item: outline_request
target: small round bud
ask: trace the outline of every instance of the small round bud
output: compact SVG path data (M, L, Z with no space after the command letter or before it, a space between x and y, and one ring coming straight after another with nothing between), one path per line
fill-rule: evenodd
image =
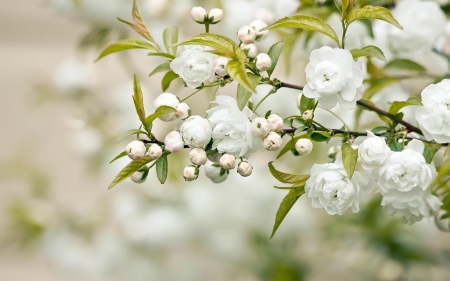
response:
M191 116L184 121L180 128L180 132L185 142L188 146L192 148L199 147L199 148L204 147L210 142L212 134L212 129L209 121L201 116L195 115Z
M296 104L298 109L300 109L300 105L302 96L302 94L299 94L296 99Z
M311 110L306 110L302 115L302 119L306 121L313 119L313 111Z
M133 182L137 183L141 183L145 182L146 179L148 174L148 169L145 165L144 167L140 169L131 175L130 178Z
M265 53L261 53L257 55L256 60L256 68L261 71L265 71L269 69L271 67L272 63L271 58Z
M227 75L228 74L226 68L229 59L224 57L217 57L214 61L214 70L217 75L222 76L222 77Z
M270 129L270 131L278 132L282 130L283 126L283 120L279 115L275 114L270 114L267 119Z
M295 148L297 152L298 152L300 156L307 155L311 152L313 148L313 144L310 139L304 138L302 138L296 141Z
M211 9L208 14L208 20L211 24L215 24L219 22L223 17L223 11L222 9L214 8L215 9Z
M243 26L239 29L238 34L238 36L239 40L245 44L249 44L256 40L256 30L249 26Z
M251 126L251 132L255 137L262 138L266 136L269 132L270 130L270 126L268 122L265 118L261 117L257 117L252 121Z
M216 183L220 183L226 180L228 175L228 172L221 168L219 164L209 161L208 160L204 167L205 173L205 174L212 182Z
M186 166L183 171L183 176L186 181L192 181L197 179L199 174L199 168L193 165L188 165L190 166Z
M147 153L149 157L153 160L157 159L158 158L162 155L162 148L157 144L152 144L149 148Z
M197 165L202 165L206 163L207 159L207 155L205 151L201 148L195 148L191 150L189 154L189 158L192 164Z
M255 44L251 43L252 44L241 44L240 47L244 52L247 56L249 58L255 58L257 54L258 50Z
M177 131L171 131L171 132L167 134L164 141L165 147L168 151L172 153L176 153L180 151L184 148L184 143L181 134Z
M274 151L280 148L282 144L282 140L279 134L274 132L269 132L269 133L263 140L263 145L266 150L270 151Z
M131 142L126 146L126 152L129 158L133 160L139 160L143 158L145 154L146 150L146 148L143 142L141 141L136 140Z
M266 38L269 31L267 30L263 31L259 31L262 29L266 27L267 27L267 25L264 21L260 20L255 20L251 22L250 25L256 32L256 36L255 40L258 41L260 41Z
M188 118L191 114L191 110L188 104L184 103L181 103L176 106L177 113L176 111L176 118L182 120Z
M251 165L246 161L241 161L238 165L237 171L241 176L246 177L250 176L252 173L252 169L253 169Z
M235 157L229 154L225 154L220 158L219 163L222 168L226 170L230 170L235 168L236 161Z
M192 19L198 23L204 23L207 19L207 15L206 10L202 7L193 7L191 11L191 15Z
M153 105L154 103L155 108L157 108L163 105L168 106L175 108L177 107L177 106L180 102L177 96L173 94L169 93L165 93L161 94L155 99ZM170 113L157 117L161 120L166 122L175 120L176 118L176 113Z

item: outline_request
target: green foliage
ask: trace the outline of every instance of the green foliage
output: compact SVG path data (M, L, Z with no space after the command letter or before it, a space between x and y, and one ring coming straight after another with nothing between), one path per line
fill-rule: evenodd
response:
M379 6L374 7L369 5L367 5L360 9L355 9L353 10L347 15L346 20L348 25L349 25L353 22L360 19L377 19L385 21L395 26L400 29L404 29L403 28L393 16L389 10L383 7Z
M110 54L122 51L133 49L146 49L154 51L158 51L157 50L154 46L149 43L139 39L126 39L110 45L102 51L100 55L96 60L97 61L106 56Z
M174 113L176 112L176 109L172 107L163 105L163 106L158 107L154 113L146 117L143 123L145 128L149 128L155 119L162 115Z
M312 141L319 142L327 142L331 137L331 135L329 133L325 132L313 132L310 137Z
M388 70L389 69L404 70L408 71L421 72L426 72L426 68L419 64L413 61L406 59L396 59L391 61L385 65L384 69Z
M146 55L151 56L158 56L163 57L167 59L171 60L175 59L175 56L167 53L159 52L151 52Z
M156 169L157 177L161 184L164 184L167 178L168 174L168 163L167 154L163 154L156 162Z
M136 0L133 0L132 15L134 24L118 18L118 20L128 25L133 29L140 35L151 42L156 43L151 34L148 30L145 24L140 15L136 2Z
M170 62L166 62L164 63L163 63L156 67L149 75L150 76L154 75L154 74L167 71L171 70L170 66Z
M316 101L315 99L306 97L303 93L300 100L300 111L302 114L307 110L311 110L314 108Z
M110 164L123 157L127 155L128 154L124 151L122 152L112 159L109 163Z
M446 147L443 158L443 161L446 161L450 159L450 145Z
M393 115L395 115L399 112L398 111L407 106L411 106L413 105L418 106L422 106L422 102L416 97L411 97L406 101L394 101L389 109L389 113Z
M435 154L436 154L437 150L435 147L429 146L425 146L424 148L423 155L425 159L426 163L430 164L431 163L433 159Z
M239 83L237 90L237 95L236 97L238 106L240 110L243 110L253 93L248 90L240 84ZM262 77L258 75L252 73L248 73L247 76L252 88L256 87L260 81Z
M351 179L354 173L356 166L358 158L358 154L357 150L353 149L350 144L346 142L347 143L343 143L341 148L342 154L342 161L348 177Z
M175 73L172 71L168 71L164 76L161 83L162 87L162 91L166 91L169 87L172 81L180 77Z
M142 134L147 135L147 133L142 131L138 129L131 129L126 131L119 136L117 140L118 143L122 141L124 139L132 135L137 134Z
M270 78L278 62L279 56L280 56L283 49L284 44L283 40L272 45L269 50L268 54L271 59L272 63L271 67L267 70L268 75Z
M304 194L304 185L302 186L297 186L290 189L289 193L285 196L280 205L276 214L275 221L272 232L270 238L272 238L275 234L277 230L288 213L292 207L301 195Z
M125 167L121 170L109 186L108 189L110 189L117 185L117 184L121 182L132 175L134 173L144 166L152 161L150 157L148 156L144 156L143 158L139 160L135 160L131 162Z
M398 141L394 140L388 143L389 148L393 151L395 152L402 151L403 147Z
M374 57L385 62L386 62L386 59L381 49L375 46L370 45L360 49L354 49L350 50L351 53L354 59L361 57L361 56Z
M279 171L273 166L273 161L272 161L267 164L272 175L279 181L283 183L293 184L296 185L300 185L304 184L309 177L309 175L302 175L290 174Z
M256 92L255 91L255 88L249 80L246 71L244 64L241 62L233 60L232 60L227 63L227 71L230 77L235 80L243 87L248 91L252 93Z
M319 18L311 16L305 15L293 15L295 16L286 17L278 20L261 31L266 30L281 28L299 28L319 32L331 38L338 45L340 45L338 37L336 33L331 26L329 26L326 22Z
M163 32L163 38L164 44L168 53L172 55L176 55L177 47L172 45L177 44L178 40L178 27L174 26L173 26L166 28Z
M138 75L134 75L134 79L133 88L134 92L133 99L136 111L141 123L145 125L145 111L143 103L143 99L141 87L140 82L137 76Z

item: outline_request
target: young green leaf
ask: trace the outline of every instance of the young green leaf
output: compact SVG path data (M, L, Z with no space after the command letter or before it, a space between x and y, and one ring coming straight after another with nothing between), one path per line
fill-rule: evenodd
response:
M294 188L290 189L289 193L286 195L282 201L276 214L275 221L272 232L272 233L270 237L271 239L275 234L280 225L292 207L301 195L304 194L304 185L302 186L298 186Z
M426 68L419 64L413 61L406 59L395 59L386 64L384 68L385 70L390 69L404 70L409 71L422 72L426 72Z
M150 76L151 76L157 73L162 72L168 71L171 70L170 66L170 62L167 62L163 63L155 68L149 75Z
M393 115L395 115L403 108L407 106L414 106L412 105L418 106L422 106L422 102L416 97L411 97L406 101L394 101L390 107L389 109L389 113Z
M157 160L156 165L156 169L157 177L161 184L164 184L167 178L168 172L168 165L167 154L164 154Z
M137 114L143 125L145 121L145 111L143 103L143 97L140 82L136 74L135 73L134 78L133 88L134 92L133 99Z
M325 132L313 132L311 135L311 140L315 142L324 142L328 141L331 137L329 133Z
M445 150L444 154L443 159L444 162L450 159L450 145L448 145Z
M156 52L157 50L154 46L149 43L139 39L126 39L110 45L102 51L98 58L94 61L97 61L106 56L110 54L122 51L133 49L146 49L151 50Z
M177 74L172 71L168 71L164 76L162 80L162 90L165 91L168 89L172 81L179 77Z
M128 154L124 151L122 152L112 159L109 163L110 164L123 157L127 155Z
M108 189L110 189L130 176L135 172L145 165L151 162L152 161L150 157L148 156L144 156L143 158L139 160L135 160L131 162L125 167L120 171L113 181L109 186Z
M148 40L154 43L155 43L155 41L149 31L141 17L141 16L136 3L136 0L133 0L133 4L132 13L134 23L136 28L133 28L136 32Z
M425 159L426 163L430 164L432 161L437 151L436 148L428 146L425 146L423 153L423 155Z
M403 148L401 144L397 141L394 140L390 142L389 141L388 145L391 150L395 152L402 151L402 147Z
M146 128L148 128L152 123L155 119L162 115L173 113L177 112L176 111L176 109L172 107L163 105L163 106L158 107L154 113L146 117L143 123Z
M309 98L302 94L300 101L300 111L302 114L307 110L312 110L316 102L314 98Z
M168 53L172 55L176 55L177 47L172 45L177 44L178 40L178 27L174 26L173 26L166 28L163 33L163 36L164 44Z
M120 142L127 137L128 137L135 134L142 134L147 135L147 133L137 129L132 129L128 130L123 133L119 136L117 141L118 143Z
M336 33L333 28L324 21L319 18L311 16L305 15L293 15L295 16L286 17L279 20L270 25L260 31L281 28L299 28L319 32L331 38L338 45L340 45L338 37Z
M159 52L151 52L146 55L151 56L158 56L166 58L170 60L176 59L174 58L176 57L172 55L167 53Z
M246 106L248 101L253 93L249 91L240 84L239 83L237 90L237 98L236 96L238 106L241 111ZM262 77L258 75L256 75L252 73L248 73L247 76L252 88L256 87L260 81Z
M300 185L306 182L306 181L309 177L309 175L303 175L289 174L276 170L276 169L273 165L273 161L272 161L267 164L272 175L279 181L283 183L289 183L297 185Z
M271 59L272 63L271 67L267 70L267 73L269 77L271 76L278 62L279 57L281 54L284 45L284 41L280 41L271 46L269 50L268 54Z
M386 59L381 49L375 46L370 45L360 49L354 49L350 50L351 53L354 59L361 57L361 56L374 57L385 62L386 62Z
M255 87L251 84L247 75L246 70L243 63L239 61L233 60L232 60L227 63L227 71L230 77L235 80L247 90L252 93L256 92L255 91Z
M360 9L355 9L350 12L347 16L346 20L348 25L349 25L353 22L360 19L377 19L385 21L395 26L400 29L404 29L403 28L393 16L389 10L383 7L379 6L374 7L369 5L367 5Z
M348 177L351 179L355 170L357 162L358 157L358 153L357 150L353 149L349 143L343 143L341 148L342 152L342 161Z

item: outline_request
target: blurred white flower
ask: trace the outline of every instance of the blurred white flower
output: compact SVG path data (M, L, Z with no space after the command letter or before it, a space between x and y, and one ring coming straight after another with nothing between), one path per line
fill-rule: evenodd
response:
M88 80L91 76L89 71L85 64L80 61L76 59L72 58L65 61L58 66L56 72L54 76L54 82L58 87L64 91L71 91L87 86Z
M184 148L184 142L181 135L178 131L170 131L166 136L164 141L165 147L167 150L173 153L179 152L180 151Z
M255 41L256 37L256 31L250 26L242 26L238 31L238 37L241 42L245 44L249 44Z
M358 151L359 159L361 160L362 166L366 169L373 169L385 163L392 152L388 146L383 138L376 136L371 132L367 130L367 137L360 145Z
M205 165L204 167L205 171L205 175L213 182L216 183L220 183L226 180L228 175L226 172L222 173L222 169L218 163L214 163L208 160Z
M255 40L258 41L260 41L266 38L268 34L269 31L267 30L263 31L259 31L262 29L266 27L267 27L267 25L264 21L260 20L255 20L251 22L250 25L256 32L256 36Z
M198 115L194 115L186 119L182 124L180 128L180 132L182 136L184 141L188 146L192 148L199 147L204 147L208 144L211 139L212 129L210 124L208 120Z

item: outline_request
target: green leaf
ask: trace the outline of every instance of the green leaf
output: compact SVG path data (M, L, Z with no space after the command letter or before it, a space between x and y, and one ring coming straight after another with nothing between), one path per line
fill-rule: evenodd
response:
M164 154L157 160L156 165L156 169L157 177L161 184L164 184L167 178L168 172L168 165L167 154Z
M325 132L313 132L310 137L312 141L319 142L325 142L329 140L331 136L330 135L329 133Z
M362 56L373 57L374 57L385 62L386 62L386 59L381 49L375 46L370 45L360 49L354 49L350 50L351 53L354 59L355 59Z
M338 37L336 33L331 26L321 19L316 17L305 15L293 15L295 16L286 17L279 20L270 25L263 29L261 31L279 28L299 28L319 32L331 38L338 45L340 45Z
M315 99L306 97L304 94L302 94L300 102L300 111L302 114L307 110L312 110L316 102Z
M298 136L293 138L288 142L286 144L283 148L278 155L276 159L278 159L289 151L293 149L295 149L295 145L298 140L303 138L307 138L310 137L311 134L307 133L300 136Z
M426 163L430 164L432 161L437 151L434 147L426 146L425 147L423 153L423 155L425 159Z
M137 129L130 129L123 133L119 136L117 141L118 143L120 142L127 137L128 137L135 134L142 134L147 135L147 133Z
M238 61L232 60L227 63L227 71L230 77L235 80L243 87L250 92L253 93L255 92L255 88L251 83L248 78L244 64Z
M97 61L106 56L110 54L122 51L133 49L148 49L153 51L157 51L157 50L154 46L149 43L139 39L126 39L110 45L102 51L98 58L95 60Z
M168 71L164 76L162 80L162 90L165 91L168 89L172 81L178 78L179 76L175 73L172 71Z
M444 162L450 159L450 145L448 145L445 150L444 154L443 159Z
M422 102L416 97L411 97L406 101L394 101L390 107L389 109L389 113L393 115L395 115L403 108L407 106L411 106L413 105L418 106L422 106Z
M279 181L283 183L289 183L297 185L300 185L305 183L309 177L309 175L305 175L289 174L276 170L276 169L273 165L273 161L272 161L267 164L272 175Z
M396 59L387 63L384 68L385 70L390 69L404 70L409 71L422 72L426 72L426 68L419 64L413 61L406 59Z
M163 36L164 44L166 48L168 53L172 55L176 55L177 47L172 45L177 44L178 40L178 27L174 26L172 26L167 28L166 28L163 33Z
M170 62L166 62L156 67L156 68L148 75L151 76L157 73L162 72L163 72L171 70L170 66Z
M164 57L170 60L176 59L174 58L176 57L172 55L167 53L159 52L151 52L146 55L151 56L159 56Z
M395 26L400 29L404 29L403 28L393 16L389 10L383 7L379 6L374 7L369 5L367 5L360 9L355 9L350 12L347 16L346 20L348 25L349 25L353 22L360 19L377 19L385 21Z
M110 164L119 159L125 156L127 156L127 153L124 151L122 152L112 159L109 163Z
M341 10L342 18L346 18L345 17L350 10L352 9L354 4L354 0L342 0L341 3Z
M110 189L130 176L135 172L137 171L142 167L152 161L150 157L148 156L144 156L143 158L139 160L135 160L131 162L125 167L120 171L113 181L109 186L108 189Z
M167 114L175 113L176 111L176 109L172 107L163 105L163 106L158 107L154 113L146 117L143 123L146 128L150 126L154 120L160 116Z
M134 81L133 86L134 92L133 99L137 114L143 125L145 121L145 111L143 103L143 99L141 87L140 82L136 74L134 76Z
M276 214L275 221L273 228L272 233L270 238L272 238L275 234L277 230L288 213L292 207L301 195L305 193L303 185L302 187L292 188L289 192L284 198L281 203Z
M246 106L248 101L252 95L253 93L249 91L240 84L239 83L237 90L237 97L236 97L239 109L242 111L245 106ZM260 81L262 77L258 75L256 75L252 73L248 73L247 76L250 83L253 88L257 86Z
M132 14L133 18L134 24L132 24L120 19L119 20L127 24L131 27L139 34L143 37L150 41L155 43L155 41L149 31L141 17L136 2L136 0L133 0Z
M347 176L351 179L355 170L357 162L358 157L358 153L357 150L353 149L349 143L343 143L341 148L342 152L342 159L344 167L347 173Z
M283 40L272 45L269 50L268 54L271 59L272 63L270 68L267 71L269 77L269 79L272 74L278 62L278 60L281 54L284 44Z
M399 142L394 140L394 141L389 142L388 145L391 150L395 152L397 152L402 151L403 147L402 146Z

